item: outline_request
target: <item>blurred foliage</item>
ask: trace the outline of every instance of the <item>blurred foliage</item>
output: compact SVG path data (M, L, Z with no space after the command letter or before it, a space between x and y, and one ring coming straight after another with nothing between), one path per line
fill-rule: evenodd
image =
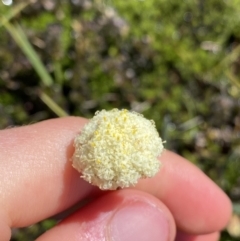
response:
M184 156L197 165L219 185L225 190L235 204L240 203L240 65L240 0L186 0L182 1L172 0L74 0L70 1L42 0L31 4L11 16L12 26L19 24L48 72L54 80L50 86L46 86L33 67L29 60L4 26L4 17L10 16L12 10L19 5L5 6L0 3L0 29L0 128L31 123L55 117L55 113L42 102L41 93L48 95L69 114L91 117L97 109L126 108L141 112L147 117L155 120L162 137L166 140L168 148ZM17 233L13 240L33 240L32 236L27 236L29 232L41 232L43 226L34 226L27 231ZM230 240L229 234L225 232L221 240ZM18 4L25 1L17 1Z

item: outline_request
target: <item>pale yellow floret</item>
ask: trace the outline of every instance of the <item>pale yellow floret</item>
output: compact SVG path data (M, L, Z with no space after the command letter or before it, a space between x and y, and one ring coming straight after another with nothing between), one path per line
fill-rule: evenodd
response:
M82 178L94 185L98 186L102 189L112 189L128 187L136 184L139 178L152 177L157 173L160 167L160 163L157 157L162 153L163 149L162 141L157 132L154 121L145 119L141 114L124 109L122 110L114 109L110 111L103 110L96 112L95 116L91 119L89 123L85 125L79 136L77 136L74 142L75 150L73 157L73 165L78 171L82 173Z

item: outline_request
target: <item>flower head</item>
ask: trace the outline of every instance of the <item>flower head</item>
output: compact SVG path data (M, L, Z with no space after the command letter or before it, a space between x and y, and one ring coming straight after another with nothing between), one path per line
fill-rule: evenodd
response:
M109 111L104 110L96 112L95 116L85 125L80 134L74 140L75 152L72 159L73 163L73 167L82 173L82 178L92 184L99 186L100 189L107 190L113 190L119 187L123 188L136 184L140 178L145 178L154 176L159 170L160 166L160 161L156 158L163 152L163 146L162 141L157 132L154 121L145 119L141 114L123 109L123 110L114 109Z

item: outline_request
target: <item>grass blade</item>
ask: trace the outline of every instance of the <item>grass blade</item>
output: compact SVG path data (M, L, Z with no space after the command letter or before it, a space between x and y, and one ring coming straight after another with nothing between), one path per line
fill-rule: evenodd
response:
M28 40L25 34L21 28L19 24L14 25L8 22L5 22L4 25L15 41L27 57L30 62L31 63L38 74L39 75L42 82L45 86L51 86L54 82L52 78L41 61L36 52Z
M68 116L68 112L67 114L60 106L55 103L55 101L53 101L51 97L49 97L46 93L42 92L41 92L39 96L42 101L54 112L57 116L62 117Z

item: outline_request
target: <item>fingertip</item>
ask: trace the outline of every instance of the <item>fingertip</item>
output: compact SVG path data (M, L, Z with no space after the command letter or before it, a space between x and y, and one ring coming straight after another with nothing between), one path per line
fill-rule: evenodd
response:
M167 208L156 198L148 194L134 190L120 190L118 191L111 192L99 198L65 220L42 236L38 241L71 240L73 241L78 240L122 240L126 241L131 240L139 240L137 241L147 240L156 241L154 240L173 241L175 236L175 226L173 218Z
M197 167L182 157L172 152L166 151L166 155L162 160L168 163L168 183L164 199L172 212L171 206L173 209L173 214L179 227L187 232L194 233L210 233L221 230L226 226L231 216L232 208L231 202L227 195L207 176ZM178 213L174 213L176 209ZM175 200L173 197L174 194Z
M175 224L172 216L166 206L157 199L149 194L140 192L135 190L123 190L119 194L123 196L124 201L122 205L114 214L111 219L110 224L108 228L111 240L121 241L122 240L130 241L135 240L161 240L165 241L174 240L175 232Z
M159 172L154 178L141 180L137 186L137 189L150 193L158 198L169 208L175 219L177 226L184 231L191 233L211 233L220 230L225 227L231 215L231 201L223 191L208 177L198 168L184 158L166 149L160 159L162 163L162 167Z

